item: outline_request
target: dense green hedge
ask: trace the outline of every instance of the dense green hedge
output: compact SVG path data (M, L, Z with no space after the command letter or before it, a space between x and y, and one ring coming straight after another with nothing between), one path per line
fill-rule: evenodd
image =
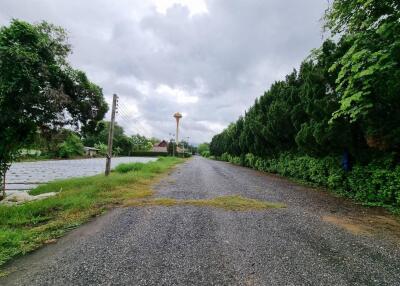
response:
M187 152L184 153L184 158L188 158L192 156L192 154ZM178 157L181 157L182 155L182 153L180 153L179 152Z
M209 158L210 156L210 151L204 151L200 153L200 155L206 158Z
M130 156L150 157L167 156L168 156L168 153L162 152L158 152L142 151L138 151L131 153Z
M162 152L154 152L148 151L150 152L144 151L138 151L130 154L130 156L145 157L156 157L160 156L165 157L163 156L168 156L168 153ZM181 153L176 154L176 157L183 157L187 158L191 157L191 154L187 152L183 153L185 154Z
M357 165L353 166L352 170L348 172L343 171L340 164L340 158L329 157L321 158L316 158L305 155L296 155L288 153L284 153L273 159L267 159L248 154L241 157L232 156L224 152L219 159L265 172L275 173L315 184L319 186L326 187L336 192L368 204L388 207L400 209L400 166L389 168L381 162L372 162L365 166Z

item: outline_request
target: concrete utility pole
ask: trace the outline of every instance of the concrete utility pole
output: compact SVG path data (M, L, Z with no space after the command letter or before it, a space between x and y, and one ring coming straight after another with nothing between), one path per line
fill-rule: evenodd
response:
M106 161L105 175L108 176L110 172L111 167L112 149L113 140L114 130L115 117L116 109L118 98L116 94L114 94L113 97L112 109L111 116L111 120L109 128L108 144L108 148L107 152Z
M191 147L189 143L190 137L189 136L185 137L187 138L188 150L189 154L191 154Z
M175 138L174 140L175 134L169 133L170 138L170 142L168 142L172 144L172 150L173 148L172 153L172 154L175 158Z
M1 185L1 190L2 188L0 198L3 199L5 199L6 195L6 172L4 172Z

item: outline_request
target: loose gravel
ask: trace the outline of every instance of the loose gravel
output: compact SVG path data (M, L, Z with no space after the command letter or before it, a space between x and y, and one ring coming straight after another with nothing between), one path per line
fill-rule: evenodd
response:
M158 197L167 197L181 199L201 199L236 194L251 198L287 204L287 208L240 212L226 211L209 207L197 207L191 206L124 208L115 210L72 232L55 244L46 247L9 265L7 270L15 272L0 280L0 285L400 285L400 258L399 243L391 238L390 233L383 233L379 236L373 235L355 234L321 219L327 215L350 215L365 214L367 210L343 199L336 198L325 192L308 188L278 177L224 163L196 157L181 165L156 187Z

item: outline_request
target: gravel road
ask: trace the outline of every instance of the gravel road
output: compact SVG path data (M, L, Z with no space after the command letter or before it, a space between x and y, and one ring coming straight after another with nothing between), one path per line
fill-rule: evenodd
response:
M70 233L55 244L49 245L10 264L8 270L15 271L0 281L0 285L400 285L400 261L399 226L395 219L380 210L364 208L319 190L308 188L281 178L228 164L197 157L181 165L168 177L156 186L157 196L185 199L211 198L216 196L238 194L251 198L287 204L287 208L261 211L236 212L206 207L183 206L167 207L123 208L115 210Z

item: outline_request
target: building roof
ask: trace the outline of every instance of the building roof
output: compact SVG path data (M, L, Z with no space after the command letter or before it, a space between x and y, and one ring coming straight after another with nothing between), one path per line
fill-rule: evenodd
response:
M85 146L82 148L86 151L99 151L100 149L92 147Z
M162 141L154 145L157 147L167 147L168 146L168 142L167 142L164 140L162 140Z

